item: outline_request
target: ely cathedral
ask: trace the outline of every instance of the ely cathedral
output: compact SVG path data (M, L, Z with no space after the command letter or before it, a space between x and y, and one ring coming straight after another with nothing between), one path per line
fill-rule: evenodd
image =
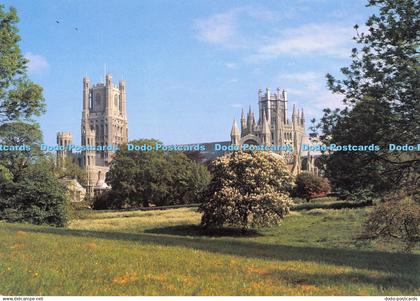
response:
M301 111L293 105L291 120L288 116L288 103L287 92L278 88L274 93L267 88L264 94L261 88L258 92L258 104L259 110L258 121L256 122L254 114L250 108L246 118L242 109L240 122L240 131L234 119L231 131L231 144L238 145L246 144L263 145L269 146L274 145L290 145L294 152L283 154L293 174L299 174L302 168L301 145L305 138L305 122L303 108Z
M126 111L126 92L125 81L121 80L117 86L113 84L111 75L107 74L105 78L105 83L100 83L91 85L88 77L83 78L83 106L81 122L81 145L86 146L111 145L118 146L128 142L128 125ZM76 154L70 153L67 151L56 152L59 160L67 156L73 157L80 166L85 169L87 176L87 185L86 190L89 195L93 195L100 192L108 187L105 181L105 177L114 154L114 150L95 151L97 150L87 150ZM61 146L67 146L72 144L72 134L68 132L59 132L57 135L57 144Z
M240 120L240 130L234 120L231 131L231 140L221 143L225 145L235 145L239 146L244 144L265 145L286 145L291 146L292 152L286 152L282 153L292 173L296 175L302 170L302 155L300 147L305 138L305 122L303 110L298 110L294 105L289 119L287 92L278 88L274 93L267 89L264 94L262 90L258 90L258 121L250 108L246 118L243 110ZM91 84L88 77L83 78L83 102L81 124L81 147L88 146L118 146L128 142L128 126L126 110L126 81L120 80L117 86L113 84L111 74L106 74L104 83ZM87 149L77 153L68 150L67 146L72 145L72 134L68 132L58 132L57 137L57 144L67 150L57 151L57 159L58 163L66 158L70 158L86 171L87 177L87 185L83 188L75 179L67 180L72 200L81 200L86 193L90 196L98 194L109 188L105 182L105 179L115 152L114 148L99 151ZM207 149L202 153L208 161L224 153L222 152L215 152L214 143L204 143ZM313 161L308 154L306 158L305 170L315 173Z

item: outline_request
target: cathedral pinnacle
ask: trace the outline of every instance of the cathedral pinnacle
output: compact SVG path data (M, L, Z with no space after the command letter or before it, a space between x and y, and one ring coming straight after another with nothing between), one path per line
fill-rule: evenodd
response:
M236 123L236 122L235 118L232 125L231 133L231 137L239 137L240 135L239 130Z

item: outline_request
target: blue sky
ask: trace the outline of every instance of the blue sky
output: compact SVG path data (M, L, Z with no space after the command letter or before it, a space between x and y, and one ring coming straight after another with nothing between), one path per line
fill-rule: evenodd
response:
M289 90L289 102L305 108L306 117L320 116L323 107L338 107L341 98L327 91L324 75L328 72L338 75L341 67L348 65L350 50L355 44L352 40L354 23L363 24L373 10L365 7L365 1L300 0L250 1L173 1L169 0L131 1L118 0L96 1L35 0L3 1L6 6L16 6L21 20L19 24L22 51L30 61L29 70L30 78L43 86L48 110L40 119L45 142L54 145L56 131L73 131L74 143L80 143L80 123L82 103L82 79L87 73L93 83L102 81L105 63L115 82L122 78L127 81L127 105L130 139L155 137L166 143L190 143L228 140L233 118L239 119L241 108L257 108L257 89L278 88Z

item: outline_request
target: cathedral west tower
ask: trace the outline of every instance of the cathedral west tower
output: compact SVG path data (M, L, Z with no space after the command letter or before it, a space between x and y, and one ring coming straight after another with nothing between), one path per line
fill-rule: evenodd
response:
M126 90L125 81L120 81L118 85L112 84L112 74L107 74L105 78L105 83L100 83L90 86L90 80L87 76L83 80L83 107L81 125L81 146L107 146L111 145L118 146L128 142L128 125L126 111ZM113 158L114 151L88 151L83 152L81 158L81 166L86 169L88 176L88 189L91 194L96 189L100 190L102 186L106 186L105 181L105 176L109 169L109 165Z

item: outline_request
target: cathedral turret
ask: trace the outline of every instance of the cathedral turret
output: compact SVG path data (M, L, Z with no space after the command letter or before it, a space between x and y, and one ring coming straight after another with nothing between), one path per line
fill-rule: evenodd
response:
M81 139L81 144L85 146L85 139L86 139L85 135L86 131L89 126L89 118L90 110L92 105L91 101L90 85L90 81L89 77L84 77L83 80L83 108L82 112L81 131L82 132Z
M261 136L263 144L267 145L271 144L271 133L269 123L266 118L265 113L263 110L262 121L262 132L261 130L262 138Z
M119 110L122 116L126 117L126 97L125 82L126 81L123 80L119 81Z
M282 92L282 95L284 103L284 121L287 122L288 118L288 112L287 114L288 108L288 100L287 93L284 89Z
M253 114L251 110L251 106L250 105L249 110L247 117L247 127L248 133L252 133L253 132L254 124L254 119Z
M266 110L266 116L269 121L271 120L271 98L270 89L268 88L266 88L266 97L267 101Z
M90 81L89 77L84 77L83 80L83 114L84 116L88 114L89 112L90 104L89 91L90 85Z
M66 158L70 158L71 156L71 152L69 149L69 145L73 144L72 143L72 134L69 132L58 132L57 135L57 143L61 148L61 149L57 151L57 163L59 166L62 165Z
M110 116L113 107L112 104L112 87L113 89L112 80L112 75L107 73L105 83L106 81L106 94L105 98L106 98L105 102L106 106L106 110Z
M302 107L301 116L301 123L304 127L305 123L305 120L303 108Z
M231 134L231 144L238 145L239 145L240 137L239 129L238 129L235 118L232 125Z
M245 132L246 128L246 120L245 118L243 109L242 108L241 119L241 133L243 134Z

